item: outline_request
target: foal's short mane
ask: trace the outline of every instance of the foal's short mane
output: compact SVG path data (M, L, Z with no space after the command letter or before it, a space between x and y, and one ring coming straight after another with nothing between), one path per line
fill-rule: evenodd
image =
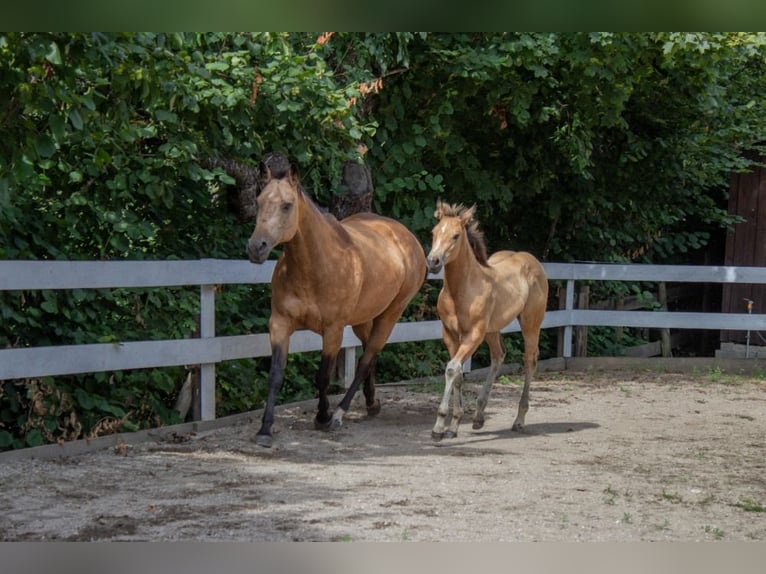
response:
M480 230L478 222L472 215L465 227L469 243L480 265L488 266L487 257L487 249L484 237L484 233ZM459 217L469 209L462 204L451 204L441 203L442 216Z

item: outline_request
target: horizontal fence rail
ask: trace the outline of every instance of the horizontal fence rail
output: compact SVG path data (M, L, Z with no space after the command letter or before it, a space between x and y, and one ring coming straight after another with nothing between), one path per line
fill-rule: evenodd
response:
M200 286L200 338L0 349L0 380L172 366L201 365L200 411L202 420L215 419L215 364L227 360L271 356L268 333L217 337L215 333L215 286L223 284L264 284L270 282L275 262L270 260L259 266L243 260L204 259L175 261L0 261L0 291L33 290L176 287L193 285ZM590 326L730 330L766 330L766 314L699 313L658 311L588 310L574 308L575 281L617 281L766 284L766 268L753 267L636 265L586 263L543 263L549 280L566 282L565 309L547 311L542 328L564 328L564 357L572 355L572 334L574 326ZM398 322L389 339L389 343L397 343L441 339L441 321ZM308 331L297 331L290 339L290 353L321 350L321 336ZM347 326L342 343L345 353L345 375L347 384L353 377L355 349L361 343ZM520 331L518 322L514 321L501 332L508 333ZM442 273L429 276L429 280L441 280Z

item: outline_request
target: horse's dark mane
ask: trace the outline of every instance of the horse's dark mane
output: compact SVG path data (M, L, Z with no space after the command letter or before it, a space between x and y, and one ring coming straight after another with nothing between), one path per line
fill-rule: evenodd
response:
M479 264L484 266L488 266L488 261L487 249L484 237L484 232L480 230L478 221L472 216L465 227L469 243ZM460 217L468 208L461 204L451 204L441 203L442 216Z

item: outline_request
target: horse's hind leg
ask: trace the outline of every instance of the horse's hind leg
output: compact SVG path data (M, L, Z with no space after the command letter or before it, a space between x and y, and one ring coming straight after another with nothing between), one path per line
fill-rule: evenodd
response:
M497 377L505 357L505 351L500 332L487 333L485 338L490 350L491 363L488 375L484 382L478 397L476 410L473 419L472 429L481 429L485 423L484 413L489 397L492 386Z
M364 378L363 385L363 389L368 415L373 416L379 414L381 407L380 401L375 398L375 366L376 358L374 358L368 369L368 375ZM362 350L366 349L372 326L372 322L353 327L354 332L362 343Z
M529 408L529 394L531 381L537 367L539 338L540 334L540 321L530 325L526 320L522 322L519 317L521 325L524 341L524 384L519 403L517 416L512 426L512 430L519 431L523 431L525 423L525 416Z
M355 376L349 388L333 414L330 429L337 430L342 426L343 417L350 407L351 402L364 379L365 387L374 385L372 378L367 380L374 368L377 356L385 344L402 310L388 308L384 314L378 316L372 323L370 334L361 357L358 363ZM374 388L366 388L365 393L367 401L368 410L375 407Z

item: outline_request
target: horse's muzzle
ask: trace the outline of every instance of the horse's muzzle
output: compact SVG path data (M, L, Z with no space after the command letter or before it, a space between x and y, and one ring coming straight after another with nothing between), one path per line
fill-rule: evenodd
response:
M442 258L429 256L427 258L427 262L428 272L431 274L436 274L440 272L443 266L443 262Z
M248 257L251 262L259 264L263 263L268 257L271 250L271 246L268 242L261 240L255 240L251 239L248 243L247 250Z

